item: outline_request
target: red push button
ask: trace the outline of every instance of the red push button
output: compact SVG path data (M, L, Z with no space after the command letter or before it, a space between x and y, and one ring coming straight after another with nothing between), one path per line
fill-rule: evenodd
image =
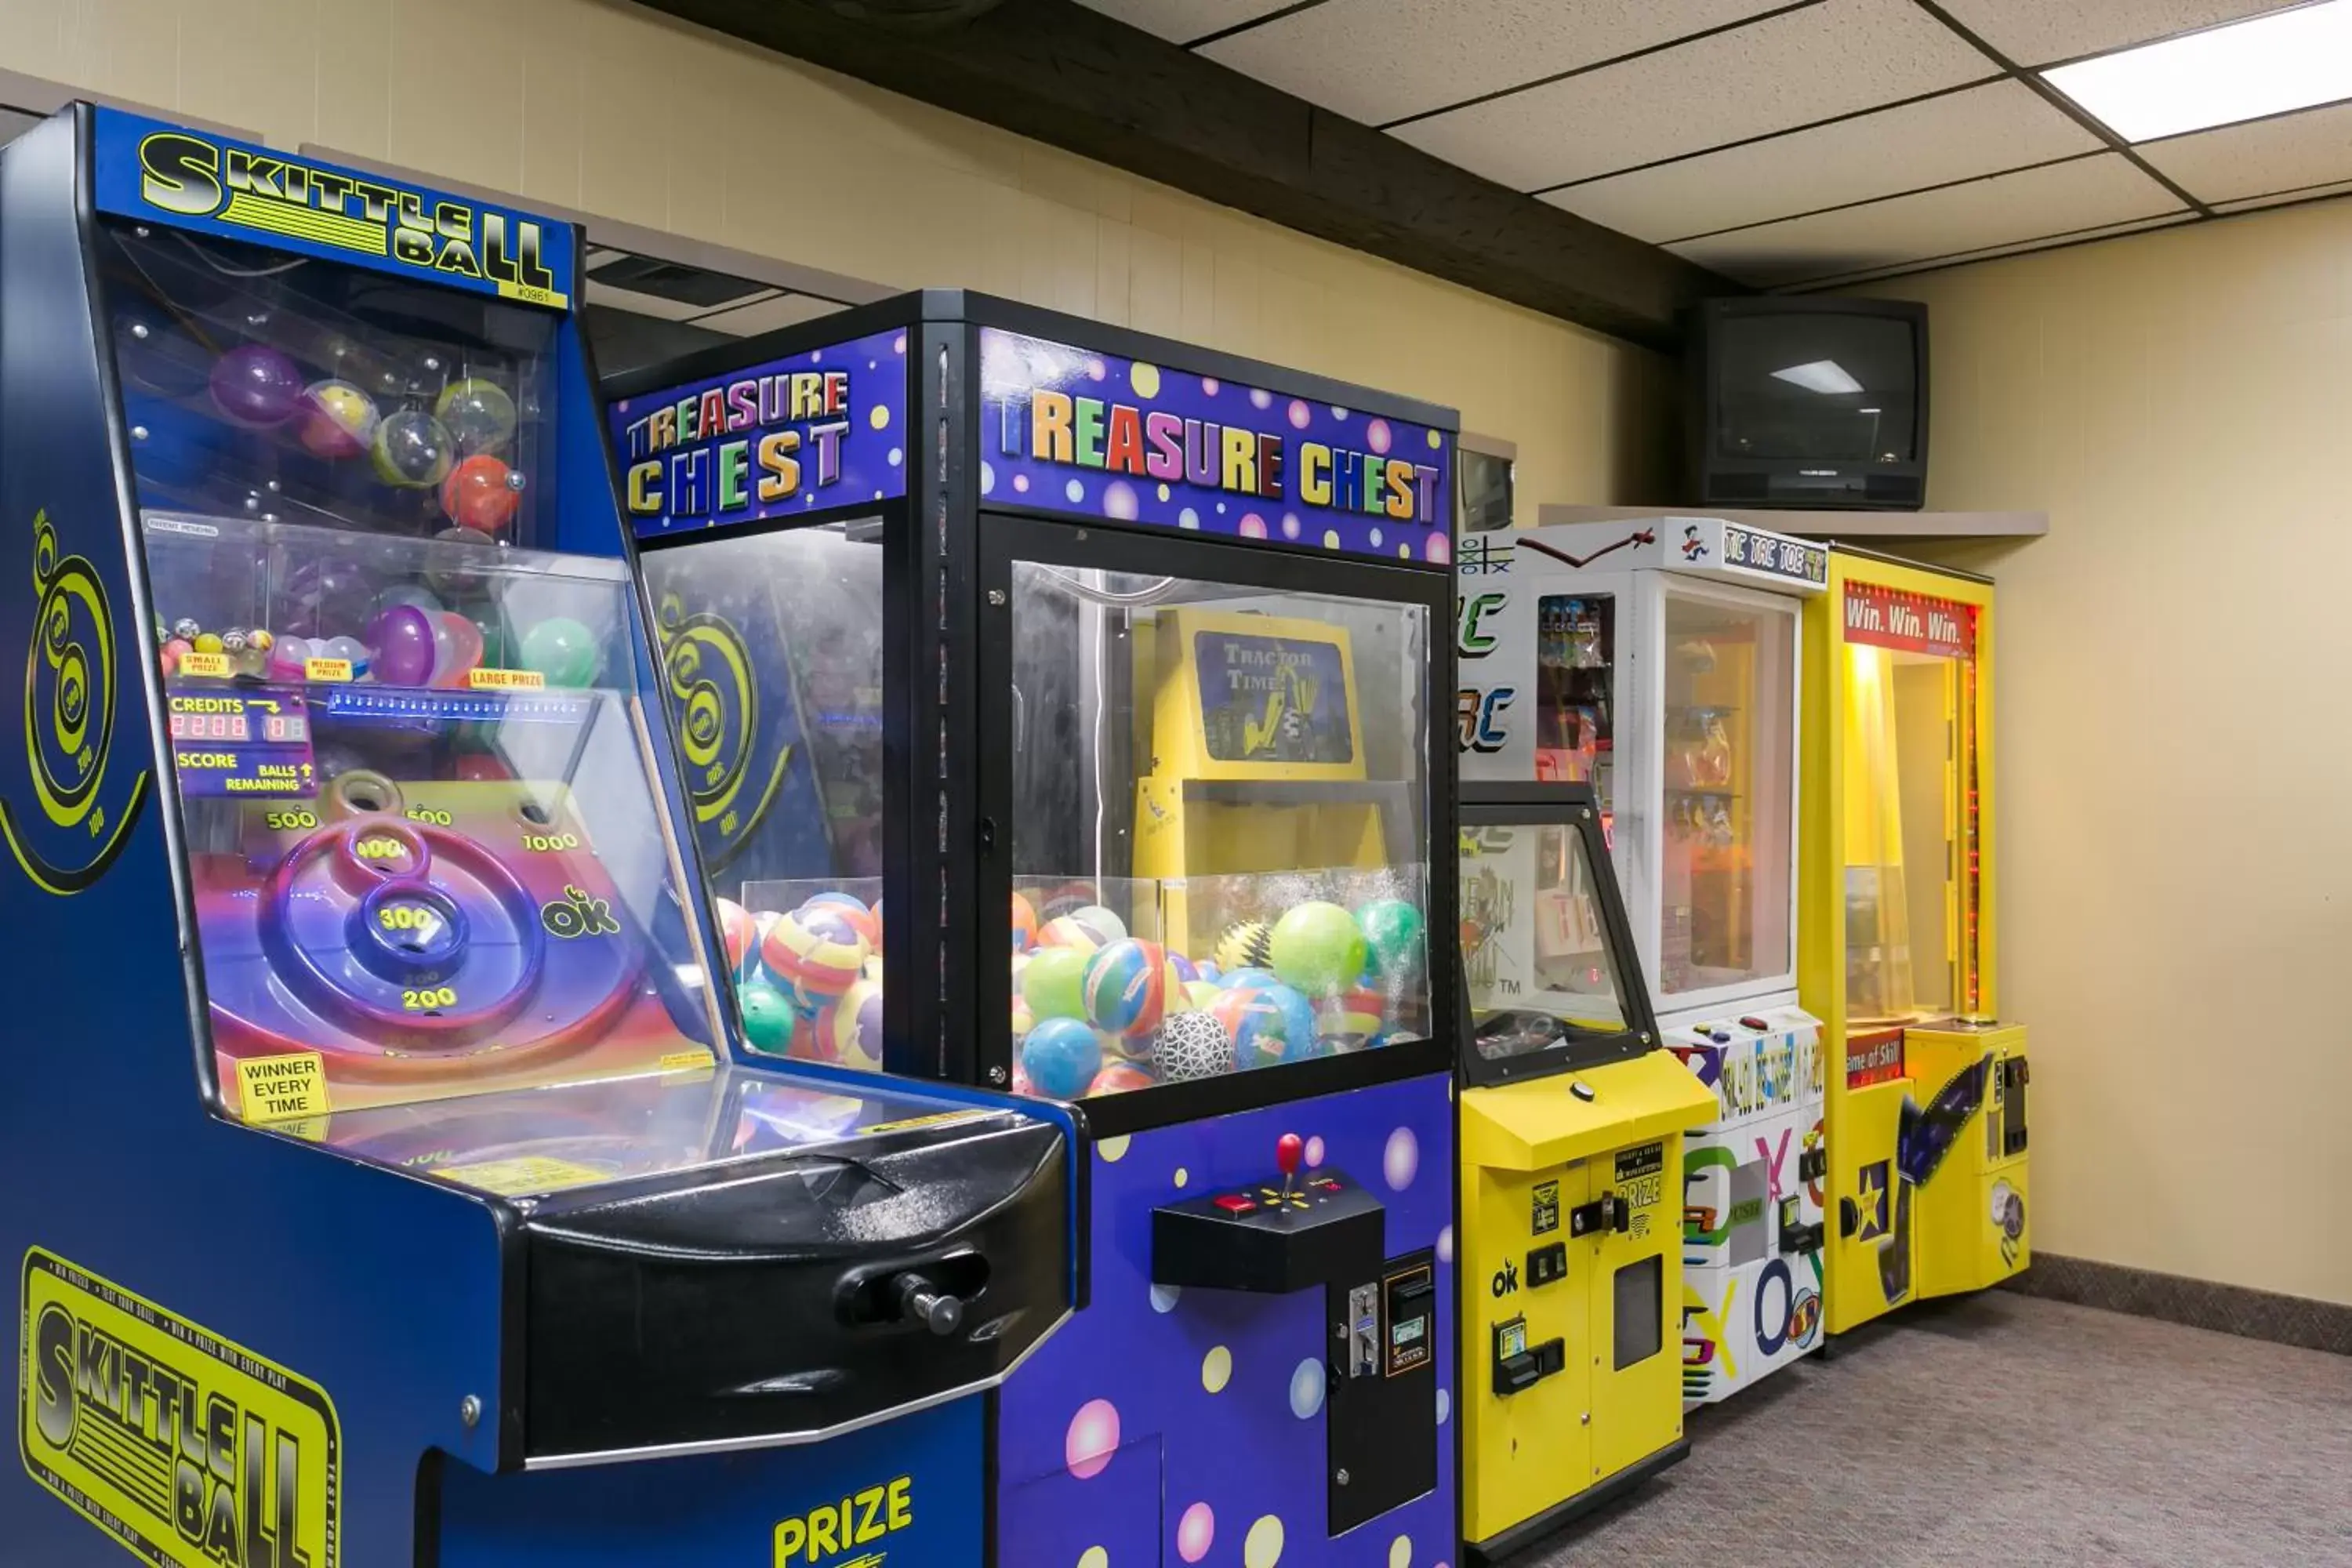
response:
M1254 1212L1257 1205L1252 1199L1241 1194L1230 1194L1216 1197L1212 1201L1214 1206L1233 1215L1237 1216Z

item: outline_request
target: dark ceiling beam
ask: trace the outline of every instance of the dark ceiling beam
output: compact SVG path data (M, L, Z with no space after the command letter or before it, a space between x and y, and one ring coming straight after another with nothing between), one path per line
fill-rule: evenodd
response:
M1612 335L1669 350L1678 342L1677 311L1698 298L1748 290L1669 253L1481 178L1383 134L1067 0L1009 0L964 24L917 31L845 17L814 4L765 0L644 0L655 10L1127 170L1193 195Z

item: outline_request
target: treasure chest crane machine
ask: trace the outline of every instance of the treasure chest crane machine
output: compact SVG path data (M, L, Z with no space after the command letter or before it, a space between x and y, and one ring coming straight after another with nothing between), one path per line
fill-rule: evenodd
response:
M116 112L72 108L0 152L0 528L22 574L0 602L0 642L25 674L26 742L0 778L0 923L11 931L12 1036L33 1065L0 1100L5 1253L20 1262L18 1447L0 1503L11 1559L56 1568L123 1562L246 1568L697 1564L982 1560L984 1393L1067 1311L1066 1138L1010 1100L745 1065L709 975L701 900L681 896L694 857L660 782L670 766L577 321L579 238L570 226Z
M1840 545L1829 551L1829 593L1806 611L1805 652L1809 687L1823 695L1805 723L1805 834L1801 976L1804 998L1825 1020L1832 1203L1828 1330L1842 1333L1911 1300L1996 1285L2029 1264L2026 1029L1998 1016L1995 981L1991 683L1994 600L1990 581Z
M1819 1022L1797 1005L1799 614L1823 595L1827 552L1819 545L1709 517L1659 517L1551 523L1525 532L1490 535L1460 560L1463 773L1468 779L1563 779L1591 782L1610 819L1638 951L1664 1042L1716 1096L1717 1115L1684 1144L1679 1172L1685 1270L1680 1302L1684 1397L1693 1405L1722 1399L1820 1344L1822 1317L1823 1087Z
M1303 374L982 297L942 291L883 302L680 360L606 385L643 578L746 1033L781 1058L1009 1089L1066 1115L1081 1135L1080 1309L1001 1392L993 1483L998 1563L1434 1563L1453 1552L1452 963L1429 963L1427 931L1453 929L1452 744L1437 716L1450 683L1451 413Z
M1464 1532L1473 1556L1495 1561L1632 1488L1685 1455L1675 1331L1683 1320L1682 1205L1677 1183L1685 1133L1712 1117L1716 1098L1660 1045L1594 793L1588 783L1465 784L1461 791L1460 928L1469 1025L1461 1107Z

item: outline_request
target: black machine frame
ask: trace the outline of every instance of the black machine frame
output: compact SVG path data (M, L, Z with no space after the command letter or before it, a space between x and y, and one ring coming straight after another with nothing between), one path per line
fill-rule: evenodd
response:
M1589 783L1468 783L1459 788L1459 826L1465 835L1483 826L1508 827L1561 826L1580 835L1617 971L1613 978L1629 1022L1622 1029L1602 1032L1570 1027L1560 1043L1546 1049L1489 1059L1476 1051L1465 978L1461 981L1461 1001L1456 1014L1463 1035L1462 1068L1467 1087L1482 1088L1587 1068L1642 1056L1655 1047L1660 1036L1645 983L1634 963L1633 933L1603 828L1598 797Z
M1450 721L1455 686L1451 563L1386 563L1278 540L1240 542L1020 505L981 495L981 332L989 328L1073 344L1432 427L1454 437L1459 416L1444 407L979 293L945 289L902 295L616 376L601 387L607 404L897 327L908 332L907 494L732 528L730 538L879 517L884 564L884 898L892 912L883 935L886 973L927 978L885 990L886 1069L896 1075L1003 1090L1011 1084L1009 980L1001 935L1011 889L1009 846L994 826L1005 818L1012 729L1008 692L992 689L987 674L1009 667L1007 616L991 617L988 586L1003 590L1016 539L1023 556L1294 591L1333 592L1424 607L1429 613L1425 691L1414 753L1423 759L1430 849L1427 923L1433 943L1456 930L1455 747ZM1432 952L1431 1037L1353 1054L1076 1101L1070 1110L1087 1135L1110 1136L1456 1068L1450 1023L1461 1014L1454 966ZM631 542L633 555L694 542L689 535Z

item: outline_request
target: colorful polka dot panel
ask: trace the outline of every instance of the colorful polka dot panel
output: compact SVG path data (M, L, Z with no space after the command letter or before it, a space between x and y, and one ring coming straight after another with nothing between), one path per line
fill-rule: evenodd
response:
M1453 441L1448 432L1355 409L995 329L982 331L981 488L983 502L1036 508L1120 523L1150 525L1425 564L1451 561Z
M624 479L624 505L638 539L730 527L902 496L907 485L907 332L894 329L859 339L806 351L713 377L617 401L608 415Z
M1449 1349L1437 1373L1438 1479L1435 1489L1336 1538L1328 1530L1325 1415L1328 1394L1324 1295L1315 1289L1278 1297L1152 1285L1150 1267L1152 1207L1260 1180L1276 1168L1276 1142L1288 1131L1302 1137L1305 1173L1328 1167L1360 1183L1384 1205L1388 1257L1428 1247L1437 1257L1438 1346L1455 1344L1451 1174L1454 1160L1448 1083L1442 1074L1105 1141L1096 1146L1091 1172L1091 1303L1042 1345L1000 1394L998 1562L1047 1568L1207 1565L1251 1568L1449 1568L1455 1563L1452 1407L1455 1370Z

